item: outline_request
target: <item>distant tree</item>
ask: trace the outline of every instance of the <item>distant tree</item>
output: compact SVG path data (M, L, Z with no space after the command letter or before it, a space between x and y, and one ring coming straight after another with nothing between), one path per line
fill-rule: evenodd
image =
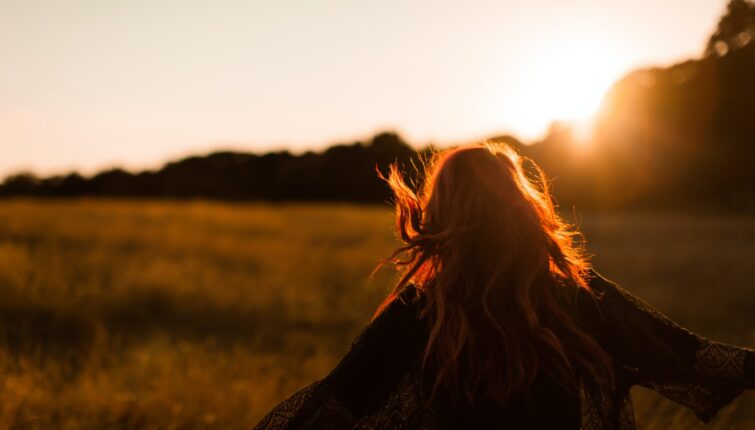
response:
M717 29L710 38L706 48L705 57L718 56L724 56L729 52L744 46L755 40L755 5L749 0L730 0L728 5L726 14L720 19Z
M40 179L30 172L21 172L7 176L0 188L0 195L14 195L25 194L29 195L34 194L40 183Z

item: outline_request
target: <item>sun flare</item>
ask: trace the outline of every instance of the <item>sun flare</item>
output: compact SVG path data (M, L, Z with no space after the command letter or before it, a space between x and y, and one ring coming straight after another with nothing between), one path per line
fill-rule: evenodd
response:
M564 42L560 45L534 51L528 65L529 72L526 80L526 84L518 95L519 107L516 113L518 127L525 138L539 138L545 133L552 122L557 121L577 125L579 134L585 137L585 130L590 128L593 116L598 110L606 92L628 67L615 47L601 45L598 41L588 40L573 43Z

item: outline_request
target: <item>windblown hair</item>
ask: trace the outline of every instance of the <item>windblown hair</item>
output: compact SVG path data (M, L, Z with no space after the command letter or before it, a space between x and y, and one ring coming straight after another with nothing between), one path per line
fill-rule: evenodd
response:
M376 312L376 317L412 282L425 297L422 318L428 321L430 330L423 356L423 369L431 362L437 371L431 397L443 386L455 397L461 393L472 402L481 396L503 403L516 392L527 392L539 369L543 369L565 388L576 391L583 371L597 377L611 375L611 359L592 337L576 322L573 311L578 290L584 289L591 293L587 280L589 266L575 231L556 214L543 171L531 161L536 178L529 179L523 159L509 146L487 143L464 146L438 153L424 165L424 183L417 192L405 181L396 164L392 165L386 180L395 194L396 228L404 244L389 258L402 273L401 279Z

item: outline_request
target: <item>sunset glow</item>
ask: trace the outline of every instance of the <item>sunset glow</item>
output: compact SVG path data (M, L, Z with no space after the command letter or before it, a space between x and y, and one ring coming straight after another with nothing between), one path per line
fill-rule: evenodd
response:
M98 2L91 0L68 2L11 0L0 13L0 177L27 169L45 175L77 171L86 174L117 166L135 170L160 167L165 161L220 149L259 152L286 149L291 151L320 150L332 144L364 139L382 130L395 130L414 145L447 144L507 133L529 142L543 138L552 121L588 121L608 87L633 68L669 64L700 55L726 3L716 0L623 3L589 0L565 2L480 1L462 5L457 2L341 2L337 0L261 2ZM667 22L674 22L674 31L656 31Z
M593 116L597 111L606 92L628 69L627 59L613 47L594 41L565 38L560 45L541 52L539 56L531 59L530 72L525 81L520 93L515 94L519 108L515 113L517 118L518 130L525 138L535 139L541 137L551 122L556 121L578 125L583 132L588 129Z

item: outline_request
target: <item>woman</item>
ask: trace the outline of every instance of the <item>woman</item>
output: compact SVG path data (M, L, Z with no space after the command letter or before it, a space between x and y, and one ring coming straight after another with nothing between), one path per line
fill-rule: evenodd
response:
M282 402L258 424L257 429L339 428L393 428L630 429L634 428L629 388L640 383L692 409L703 422L709 421L719 409L744 392L751 395L755 384L755 351L710 341L679 327L657 311L590 268L567 225L557 216L542 172L535 166L538 181L527 178L522 159L511 148L492 145L470 145L438 153L425 169L425 185L417 194L408 186L395 166L386 180L395 193L398 233L405 244L391 258L402 271L402 278L375 313L374 319L331 373Z

